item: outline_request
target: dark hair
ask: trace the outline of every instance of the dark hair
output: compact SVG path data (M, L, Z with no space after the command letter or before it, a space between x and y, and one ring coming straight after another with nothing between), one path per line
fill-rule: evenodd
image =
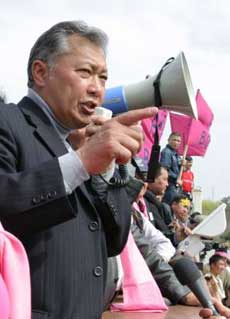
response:
M162 170L166 170L168 173L168 168L167 168L164 166L159 164L159 166L156 172L155 177L155 178L154 182L156 179L157 178L162 174Z
M210 257L209 262L210 267L212 264L216 264L217 262L221 260L225 261L227 259L224 257L219 255L215 255L214 253L214 255Z
M176 137L181 137L181 134L178 132L172 132L169 136L169 138L167 139L169 139L175 136Z
M171 204L174 203L178 203L183 199L188 199L189 200L188 196L184 194L180 194L182 195L177 195L172 199Z
M65 21L57 24L53 26L41 35L37 40L31 50L27 68L28 78L28 87L33 87L34 82L32 72L32 65L35 60L40 60L47 63L51 68L55 61L56 57L64 54L69 52L70 48L68 41L68 38L73 35L77 35L88 40L102 48L105 54L108 41L107 35L101 30L95 27L88 26L84 21Z
M186 156L186 159L185 157L186 161L191 162L193 161L193 158L190 156Z

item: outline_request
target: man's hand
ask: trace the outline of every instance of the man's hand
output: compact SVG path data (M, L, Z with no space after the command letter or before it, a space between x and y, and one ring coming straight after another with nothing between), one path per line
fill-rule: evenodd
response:
M176 185L181 186L182 186L182 182L183 183L181 179L178 178L176 182Z
M93 130L87 135L91 135L77 151L84 166L90 175L98 174L105 171L109 164L114 160L119 164L126 164L134 155L140 151L143 141L143 132L137 122L143 119L153 117L158 113L158 109L154 107L150 107L148 108L140 109L127 112L106 121L101 126L101 122L97 127L94 126L87 128Z

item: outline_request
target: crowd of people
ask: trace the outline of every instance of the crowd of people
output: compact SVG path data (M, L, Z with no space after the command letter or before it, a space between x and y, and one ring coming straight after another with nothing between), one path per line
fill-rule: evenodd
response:
M174 132L170 135L168 144L161 154L161 163L154 181L148 183L137 174L129 177L125 183L118 183L121 179L121 167L132 159L139 152L143 142L143 134L139 124L141 120L155 116L158 110L152 107L127 112L108 120L95 115L95 108L102 104L108 72L106 62L107 36L104 32L81 21L65 21L53 26L38 38L31 50L28 62L28 94L17 104L1 102L0 109L0 182L2 193L0 200L0 220L5 230L17 238L24 247L29 262L31 295L32 319L78 319L101 318L103 311L109 308L117 292L121 292L125 263L119 262L119 257L126 245L128 236L132 236L139 251L167 303L199 306L200 302L195 294L178 280L173 269L174 261L184 257L179 248L180 242L190 234L192 227L190 217L192 199L193 175L191 171L191 157L180 162L177 152L181 139L180 135ZM16 299L12 300L3 269L0 266L0 319L12 318L12 303L17 303ZM212 300L219 312L230 318L230 312L223 300L227 297L223 293L220 298L214 294ZM212 315L212 309L201 309L201 317L208 317ZM111 266L118 271L115 278ZM23 319L30 319L30 315L26 315ZM212 263L210 263L210 272L212 275ZM184 168L180 175L180 165ZM115 162L116 166L110 164Z

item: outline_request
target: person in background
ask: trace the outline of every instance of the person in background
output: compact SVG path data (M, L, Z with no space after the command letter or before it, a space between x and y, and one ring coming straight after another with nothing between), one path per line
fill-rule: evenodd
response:
M31 273L32 307L32 317L42 319L48 318L63 319L101 318L106 274L107 257L119 254L126 243L130 227L131 209L125 187L116 187L105 183L103 189L93 189L91 177L104 172L113 160L122 165L140 150L143 140L143 135L136 123L144 118L155 116L158 110L154 107L127 112L112 119L95 129L94 133L77 150L73 150L68 140L68 135L72 130L85 128L91 122L96 107L102 104L108 75L106 60L107 37L104 32L81 21L65 21L55 25L40 36L31 50L28 65L28 94L16 105L0 105L0 187L1 191L0 204L0 219L5 229L14 234L22 241L28 255Z
M155 180L148 183L147 190L144 196L145 201L147 208L149 219L157 229L158 229L167 237L168 237L172 242L174 238L174 234L168 226L173 220L173 218L170 206L166 203L161 202L158 197L164 196L165 191L168 185L168 172L166 168L160 165L156 173Z
M169 303L176 304L181 304L195 306L199 305L198 300L188 287L183 286L177 278L172 268L169 263L170 259L174 256L175 249L168 238L166 238L162 232L156 229L154 225L148 220L144 199L143 197L147 188L147 183L144 183L135 201L132 206L132 217L131 230L135 243L144 259L160 289L163 296L168 299ZM119 263L116 256L109 259L108 275L107 277L105 301L107 307L113 298L115 291L120 289L122 281L122 271L119 272ZM121 284L117 288L117 282ZM135 179L132 183L136 183ZM109 302L107 301L111 298Z
M226 253L226 267L224 271L220 274L220 279L222 280L224 289L225 291L226 298L225 301L225 305L229 307L230 307L230 262L229 255L230 254Z
M222 280L221 281L220 274L225 270L226 266L226 257L223 256L218 254L213 254L215 255L211 256L209 260L210 272L205 274L205 278L208 284L209 289L212 296L216 298L220 301L223 302L226 296L225 293Z
M180 159L177 150L179 149L181 142L181 137L180 133L176 132L172 132L169 137L168 139L168 143L164 149L162 151L160 157L160 164L168 169L168 186L165 192L163 199L163 201L167 202L170 205L173 198L177 195L180 190L182 183L181 179L179 179L180 168L180 164L184 163L180 163Z
M224 304L229 307L230 305L230 266L229 268L230 261L228 252L226 247L218 247L220 248L216 249L214 255L223 257L223 259L225 262L225 268L219 275L219 277L221 280L222 281L225 294ZM210 267L209 265L205 265L205 266L203 269L204 274L210 273ZM215 286L215 283L211 282L214 284L211 286Z
M191 230L189 226L189 217L191 205L191 203L187 196L182 194L177 196L172 200L171 207L172 212L173 216L173 220L171 224L170 225L171 229L173 229L174 233L174 243L176 243L176 245L186 237L191 234Z
M191 202L192 200L192 192L194 185L194 174L191 169L193 162L193 160L191 156L187 156L185 160L185 165L183 168L181 179L182 181L182 189L183 193L187 195Z
M175 253L175 249L172 244L170 240L159 230L150 222L148 217L147 206L144 199L144 196L147 190L148 183L144 183L144 184L135 201L132 205L132 211L133 221L131 224L131 231L136 242L140 246L144 249L144 243L142 246L142 239L144 239L144 242L148 242L148 248L149 252L153 250L163 258L167 262L172 258Z

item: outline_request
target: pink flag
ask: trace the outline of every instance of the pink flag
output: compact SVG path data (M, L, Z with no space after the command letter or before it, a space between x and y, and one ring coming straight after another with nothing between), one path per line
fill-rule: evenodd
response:
M141 124L144 132L145 138L144 144L141 150L137 155L139 157L143 159L144 164L147 167L151 153L152 146L154 142L154 135L156 127L157 126L158 128L159 138L162 136L163 132L166 122L168 112L166 111L159 111L158 114L158 119L157 124L154 116L154 118L142 120Z
M0 222L0 272L8 293L10 306L9 310L10 312L9 318L16 319L31 319L31 292L30 273L29 264L25 249L22 244L15 236L8 232L4 230ZM1 313L2 308L0 311L0 318L2 318Z
M202 95L201 94L200 90L198 90L197 93L196 97L196 101L198 113L198 120L204 125L208 128L211 126L213 120L213 116L214 117L212 112L206 101L204 99Z
M198 121L188 116L170 113L170 118L171 128L173 132L179 132L182 137L182 142L178 151L179 155L183 155L186 143L188 146L187 156L204 156L211 139L209 129L212 123L213 119L213 114L210 108L202 96L198 89L196 97L196 100L198 112Z
M206 152L208 146L210 142L210 138L209 129L200 122L202 121L192 119L191 117L171 113L170 116L171 128L173 132L178 132L181 134L182 140L178 153L180 155L182 155L184 151L185 145L188 144L188 148L187 155L190 156L204 156Z
M130 231L127 243L120 256L123 269L124 276L122 285L123 287L123 303L114 303L110 306L111 311L136 312L162 312L168 309L165 303L159 288L152 275L144 259L136 245L133 236Z

